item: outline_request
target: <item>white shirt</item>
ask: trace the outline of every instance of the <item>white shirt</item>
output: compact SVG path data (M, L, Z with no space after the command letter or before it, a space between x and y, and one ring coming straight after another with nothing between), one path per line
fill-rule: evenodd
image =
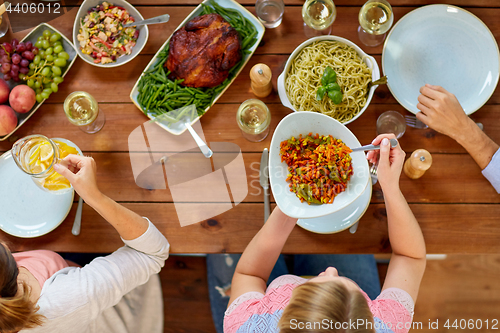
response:
M62 269L49 278L44 284L37 304L40 308L39 313L46 317L45 323L37 328L20 331L28 333L48 332L53 333L106 332L163 333L163 299L158 273L164 265L169 253L169 242L150 221L148 229L143 235L133 240L123 240L126 245L106 257L100 257L83 267L69 267Z

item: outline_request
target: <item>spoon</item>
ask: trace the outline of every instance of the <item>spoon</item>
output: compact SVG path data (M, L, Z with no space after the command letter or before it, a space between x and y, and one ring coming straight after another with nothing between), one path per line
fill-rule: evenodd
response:
M361 147L355 148L352 149L352 152L361 151L375 150L379 150L380 149L380 145L375 145L369 144L371 145L366 145ZM398 145L398 141L395 139L390 139L391 148L393 148L397 146Z
M125 28L135 26L139 26L151 24L155 24L168 22L170 17L169 14L165 14L159 16L144 20L134 22L125 24L121 27Z

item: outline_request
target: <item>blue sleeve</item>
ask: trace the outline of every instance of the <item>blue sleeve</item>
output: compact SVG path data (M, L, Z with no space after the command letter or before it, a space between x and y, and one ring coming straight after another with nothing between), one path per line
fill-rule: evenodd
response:
M485 169L482 172L485 178L492 184L496 191L500 194L500 149L496 151L497 152L493 155L492 159Z

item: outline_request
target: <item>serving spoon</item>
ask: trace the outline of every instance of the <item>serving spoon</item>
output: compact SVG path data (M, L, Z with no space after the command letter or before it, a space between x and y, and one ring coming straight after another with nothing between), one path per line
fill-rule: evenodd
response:
M139 26L151 24L155 24L168 22L170 17L169 14L166 14L148 19L143 20L129 23L123 25L122 27L125 28L135 26Z
M366 145L361 147L353 148L352 147L352 152L361 151L378 150L380 149L380 145L375 145L369 144L371 145ZM398 141L395 139L390 139L390 142L391 148L395 148L398 144Z

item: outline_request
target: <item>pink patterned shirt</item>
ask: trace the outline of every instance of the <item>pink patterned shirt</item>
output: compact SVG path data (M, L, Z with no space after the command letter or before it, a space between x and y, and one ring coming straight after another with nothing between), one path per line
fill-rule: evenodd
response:
M309 280L293 275L283 275L272 281L265 293L253 292L246 293L237 298L226 310L224 321L224 333L265 332L279 332L277 325L284 309L288 304L294 288ZM361 290L374 317L373 327L377 333L407 333L411 327L414 308L414 303L410 295L403 290L396 288L387 288L373 301Z

